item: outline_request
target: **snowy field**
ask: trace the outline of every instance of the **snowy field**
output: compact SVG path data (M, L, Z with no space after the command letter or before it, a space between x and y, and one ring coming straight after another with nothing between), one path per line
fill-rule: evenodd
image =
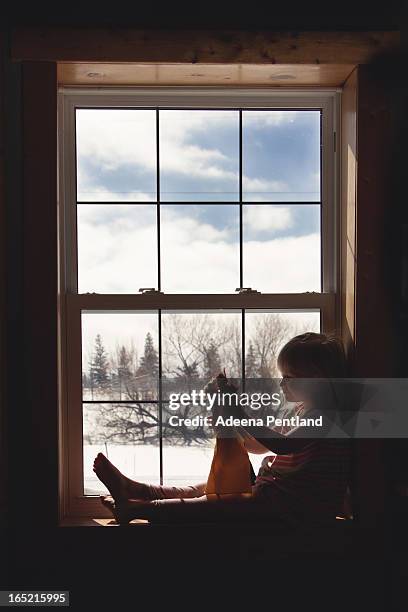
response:
M95 475L92 469L93 461L98 452L102 452L129 478L154 484L159 484L159 447L148 445L108 445L106 449L105 445L84 445L84 495L97 495L107 493L106 489ZM181 486L206 481L210 469L213 453L213 446L163 446L164 484ZM250 455L251 461L256 474L264 455Z

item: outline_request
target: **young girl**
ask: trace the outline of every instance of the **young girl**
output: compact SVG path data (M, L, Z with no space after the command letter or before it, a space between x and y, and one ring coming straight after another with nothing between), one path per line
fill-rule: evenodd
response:
M112 495L100 500L112 513L118 523L125 524L138 517L155 522L229 521L277 520L283 523L296 524L305 521L323 524L333 521L342 508L350 471L350 450L349 439L317 437L314 428L297 427L283 434L276 430L261 426L238 429L246 449L250 453L264 454L269 451L275 453L264 458L258 474L252 486L252 495L239 498L232 497L213 499L205 494L206 483L183 487L156 486L129 480L100 452L94 462L94 471ZM287 401L299 403L297 413L300 417L312 414L324 414L325 407L321 405L321 396L310 391L298 379L324 379L328 384L332 378L342 378L346 376L346 362L342 342L334 336L309 332L294 337L283 348L278 357L278 367L282 375L281 387ZM229 384L223 374L217 377L219 388L225 390ZM241 417L247 416L239 406L234 406L234 416Z

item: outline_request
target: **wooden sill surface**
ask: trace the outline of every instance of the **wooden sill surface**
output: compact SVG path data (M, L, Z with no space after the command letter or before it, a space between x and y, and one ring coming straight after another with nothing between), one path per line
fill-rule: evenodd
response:
M72 517L67 517L62 520L59 525L61 527L120 527L113 518ZM330 525L320 527L316 526L310 526L311 529L339 529L349 527L353 525L353 520L340 517L336 517L336 522ZM134 519L128 526L147 527L168 527L170 524L161 524L153 525L149 523L149 521L142 519ZM198 527L202 524L185 524L187 525L173 524L172 527L194 526ZM237 524L231 523L231 526L237 526ZM228 525L221 524L224 528ZM209 525L206 523L202 525Z
M80 517L68 517L63 519L60 523L60 527L76 527L80 526L89 527L120 527L113 518L102 518ZM145 526L151 526L147 520L140 519L136 519L131 521L130 525Z

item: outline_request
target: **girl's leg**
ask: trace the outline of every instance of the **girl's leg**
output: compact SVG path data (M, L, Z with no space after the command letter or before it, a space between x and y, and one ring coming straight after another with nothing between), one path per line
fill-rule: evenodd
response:
M221 498L214 500L210 500L205 496L200 497L181 499L165 499L148 501L132 500L121 502L105 499L103 503L109 508L118 523L125 524L136 518L146 519L153 523L183 523L206 522L230 522L235 521L252 522L260 520L271 520L286 525L285 517L275 509L274 505L253 497L235 499L231 498Z
M203 496L205 490L206 484L205 482L192 485L180 487L172 486L154 485L148 484L150 496L148 500L177 499L197 498Z
M108 489L113 497L118 500L125 500L130 498L144 500L179 498L190 498L199 497L204 494L206 483L182 487L172 487L168 486L152 485L132 480L123 475L102 453L99 453L94 462L94 471L98 477L105 485Z

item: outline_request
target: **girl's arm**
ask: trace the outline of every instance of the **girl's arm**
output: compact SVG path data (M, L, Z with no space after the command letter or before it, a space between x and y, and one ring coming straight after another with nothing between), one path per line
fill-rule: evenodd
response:
M291 437L290 433L286 436L264 426L250 427L244 427L240 426L237 431L244 439L244 445L247 451L256 454L263 454L269 450L277 454L288 454L300 451L311 442L313 438ZM239 406L239 410L242 411L242 415L234 415L240 418L248 418Z
M297 437L293 437L289 434L286 436L272 429L265 426L241 426L233 428L244 440L244 445L248 452L256 454L263 454L269 450L277 454L288 454L300 451L309 444L312 438ZM239 403L232 406L223 406L222 411L225 416L231 416L241 419L248 419L248 415L243 410ZM224 374L217 377L218 386L220 390L226 392L237 391L236 387L228 382Z
M244 447L249 453L256 454L263 454L267 453L270 449L260 442L255 438L248 433L246 431L243 427L238 427L236 429L242 441Z

